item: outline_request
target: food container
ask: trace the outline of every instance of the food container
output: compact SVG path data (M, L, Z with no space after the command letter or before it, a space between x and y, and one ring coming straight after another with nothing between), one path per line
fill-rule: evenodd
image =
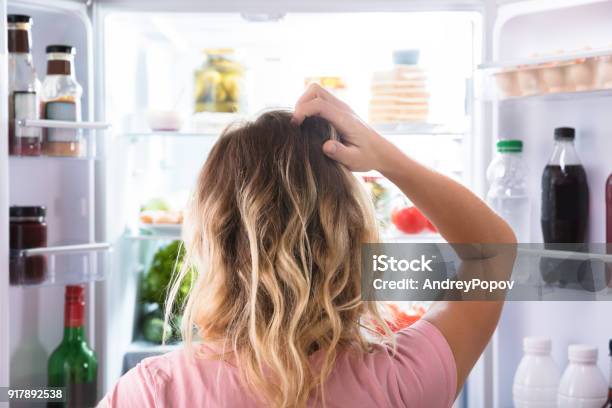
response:
M596 74L595 87L598 89L612 89L612 55L607 55L595 59L594 63L596 67Z
M549 63L541 66L539 70L540 79L544 88L546 93L556 93L563 92L567 89L566 86L566 76L565 72L566 68L564 65L556 63Z
M46 208L42 206L12 206L10 209L10 231L9 235L10 239L9 245L10 249L9 275L11 284L32 284L39 283L45 280L47 272L46 263L46 258L42 255L27 257L22 256L22 251L27 249L38 248L47 246L47 237Z
M518 79L517 74L515 70L507 70L494 74L495 82L496 80L498 90L502 98L515 97L520 96L520 89L518 83Z
M569 64L566 69L566 75L568 87L568 90L573 91L584 91L593 90L595 79L593 58L586 59L582 59L576 60Z
M201 69L195 71L195 112L241 112L244 99L244 68L240 62L238 62L233 49L208 49L204 51L206 59Z
M539 73L537 68L531 67L521 67L516 71L520 92L520 96L527 96L540 94L544 92L543 82L540 79Z
M148 124L152 131L177 131L181 129L183 122L182 116L180 112L168 110L152 110L147 113L147 120Z

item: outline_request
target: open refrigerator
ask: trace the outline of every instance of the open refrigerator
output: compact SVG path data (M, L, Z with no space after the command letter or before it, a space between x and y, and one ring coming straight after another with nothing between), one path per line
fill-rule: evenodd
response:
M370 117L374 73L392 70L394 50L419 50L419 66L427 73L427 117L419 123L393 122L373 125L388 139L419 160L458 180L483 197L487 188L485 175L497 138L515 138L523 140L531 204L531 242L542 243L539 221L540 175L552 149L552 130L558 126L572 126L578 129L577 150L587 172L590 190L589 242L604 242L604 181L612 169L610 128L611 84L596 89L528 92L506 95L497 75L534 64L603 58L612 54L612 1L580 0L493 0L331 1L248 2L109 0L0 0L0 90L7 90L6 14L26 14L33 17L33 54L39 78L44 75L45 45L64 42L76 46L76 75L83 89L81 126L90 147L83 159L9 157L6 126L0 127L0 258L3 272L9 269L9 205L47 205L50 246L45 254L55 267L48 279L37 285L9 285L8 276L0 281L0 386L45 386L47 357L61 339L64 284L86 284L87 338L99 357L99 395L106 393L124 370L145 356L166 351L174 346L158 346L142 341L140 322L142 315L140 284L158 250L180 238L180 227L143 223L142 206L181 207L207 154L225 125L273 107L291 107L309 79L333 78L342 97L364 118ZM612 333L609 302L508 302L493 341L473 371L456 405L473 407L512 406L512 378L522 354L522 336L545 335L553 339L553 358L564 367L568 343L581 342L599 346L599 366L607 372L605 346ZM193 113L203 61L202 50L229 50L241 67L240 114ZM439 242L436 233L401 234L386 220L384 238L404 242ZM179 112L172 120L181 122L180 130L151 130L166 111ZM0 97L0 123L7 123L7 96ZM42 121L31 126L54 126Z

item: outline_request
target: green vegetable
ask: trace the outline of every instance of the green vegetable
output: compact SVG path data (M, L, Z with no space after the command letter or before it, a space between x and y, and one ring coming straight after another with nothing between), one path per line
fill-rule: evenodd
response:
M173 242L159 249L154 256L151 266L141 281L140 300L147 303L158 303L160 311L164 309L164 304L175 269L177 274L181 271L184 259L185 252L181 241L173 241ZM191 267L181 283L180 288L176 296L174 313L179 311L189 292L194 273Z
M155 343L160 344L162 343L163 337L164 329L170 330L169 325L165 325L164 321L160 318L154 315L155 314L150 314L145 317L142 322L142 333L145 340Z
M164 199L160 198L152 198L143 205L141 207L141 211L149 210L154 211L170 211L170 207Z

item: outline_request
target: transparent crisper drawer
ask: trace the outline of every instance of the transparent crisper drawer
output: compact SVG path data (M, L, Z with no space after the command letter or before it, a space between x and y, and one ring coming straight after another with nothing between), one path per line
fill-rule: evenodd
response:
M90 243L85 244L45 247L11 251L10 264L10 280L12 285L37 285L41 286L75 284L106 279L106 269L99 266L111 250L111 245L107 243Z

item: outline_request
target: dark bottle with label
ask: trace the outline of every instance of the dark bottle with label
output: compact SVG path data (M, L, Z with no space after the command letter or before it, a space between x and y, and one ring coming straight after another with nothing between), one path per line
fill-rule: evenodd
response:
M552 156L544 170L542 180L541 225L545 247L550 249L580 251L584 251L588 224L589 210L589 192L586 173L579 159L574 147L575 129L567 127L555 128L554 135L555 142ZM540 264L540 269L545 282L558 282L564 285L579 281L579 275L584 273L583 269L589 267L588 262L581 261L543 258Z
M31 51L31 35L32 17L25 15L12 14L7 16L9 62L8 60L9 130L9 150L11 155L32 156L37 156L41 154L42 131L40 128L19 126L19 121L27 119L40 119L40 86L33 63Z
M82 286L66 286L65 299L65 319L63 340L50 356L48 363L48 386L53 387L65 387L67 394L66 402L48 402L47 407L58 407L81 408L94 407L97 402L97 359L94 352L90 349L85 339L84 326L84 290Z

